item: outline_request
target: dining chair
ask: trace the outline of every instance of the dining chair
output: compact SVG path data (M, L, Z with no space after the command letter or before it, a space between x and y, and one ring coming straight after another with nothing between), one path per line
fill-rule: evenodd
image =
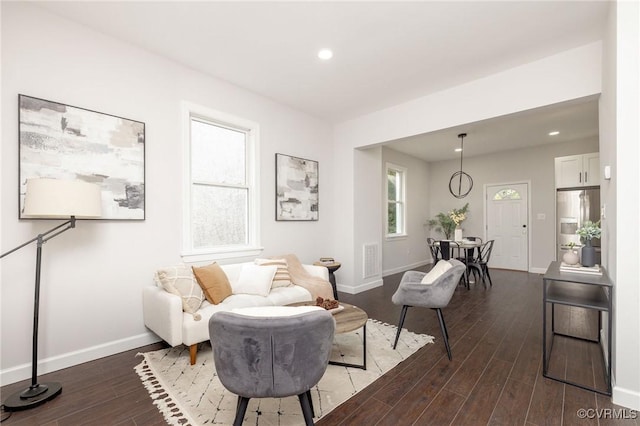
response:
M440 260L442 260L440 258L439 247L434 243L436 242L434 238L428 237L427 236L427 241L428 247L432 257L434 265Z
M460 256L460 246L458 242L447 240L440 240L438 243L440 254L441 260L449 260L454 259L464 263ZM461 279L461 283L468 289L470 288L467 275L463 274Z
M472 269L475 275L476 270L480 278L481 278L484 286L486 289L486 282L485 278L488 278L491 287L492 286L492 282L489 271L488 265L495 240L489 240L480 246L478 250L478 257L474 261L467 264L467 267Z
M467 249L465 251L465 256L464 263L472 263L477 260L480 253L480 246L484 243L481 237L470 236L465 238L465 240L470 241L476 242L479 244L477 248Z

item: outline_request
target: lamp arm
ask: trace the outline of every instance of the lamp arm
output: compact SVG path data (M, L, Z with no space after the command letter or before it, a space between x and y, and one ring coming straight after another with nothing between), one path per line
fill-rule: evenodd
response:
M43 233L39 234L35 237L28 241L0 255L0 259L30 244L37 240L39 245L58 235L67 230L75 227L75 223L76 219L75 216L71 216L71 218L67 221ZM48 235L55 231L59 231L52 235ZM66 225L67 227L61 230L58 229L65 227Z

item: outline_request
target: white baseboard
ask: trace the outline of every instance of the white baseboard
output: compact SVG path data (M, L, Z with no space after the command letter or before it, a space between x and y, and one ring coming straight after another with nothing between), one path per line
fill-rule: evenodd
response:
M367 282L360 285L356 287L346 286L339 284L337 286L338 291L343 292L350 294L356 294L375 288L379 287L383 285L383 279L376 279L373 281Z
M41 360L38 361L38 375L49 373L122 352L157 342L161 340L158 336L151 332L147 332L139 335L99 345ZM31 378L31 363L28 363L5 369L0 371L0 383L2 386Z
M640 411L640 392L623 388L615 385L615 382L612 388L612 402L615 404L632 409L633 410Z
M434 262L427 260L423 260L425 261L422 261L407 265L383 271L382 274L383 277L387 277L387 276L402 272L429 264Z
M546 268L541 268L531 267L528 272L530 273L539 274L545 274L547 270Z

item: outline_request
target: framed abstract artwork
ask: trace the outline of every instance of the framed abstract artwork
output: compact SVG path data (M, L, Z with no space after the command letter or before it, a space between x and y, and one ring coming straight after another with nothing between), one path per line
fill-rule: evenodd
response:
M276 153L276 221L317 221L319 211L318 184L319 180L318 165L317 161L310 160Z
M129 220L145 220L145 123L24 95L19 95L19 218L23 218L24 197L27 179L37 177L81 180L100 185L102 192L102 219Z

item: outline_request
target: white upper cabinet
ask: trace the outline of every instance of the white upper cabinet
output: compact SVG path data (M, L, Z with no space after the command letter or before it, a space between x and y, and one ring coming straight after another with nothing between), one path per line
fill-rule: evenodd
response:
M563 188L587 186L596 186L600 184L599 163L599 153L590 153L588 154L575 155L555 158L555 183L556 188Z

